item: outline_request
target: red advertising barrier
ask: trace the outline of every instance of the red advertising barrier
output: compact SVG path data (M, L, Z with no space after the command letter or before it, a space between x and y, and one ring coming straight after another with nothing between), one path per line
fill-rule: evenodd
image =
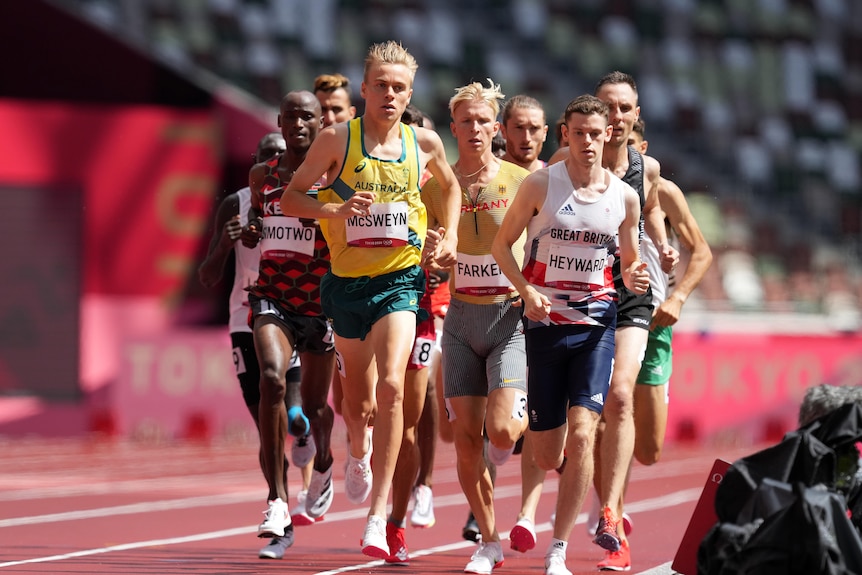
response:
M230 339L226 329L213 330L179 331L155 337L134 338L124 343L121 349L120 376L114 389L111 413L113 418L114 432L126 435L155 435L173 438L207 439L213 436L239 432L254 433L254 425L243 399L233 364Z
M785 431L795 428L799 405L807 388L824 383L836 385L862 385L862 336L803 336L675 333L673 340L674 359L670 390L668 439L700 439L733 428L755 435L756 440L764 439L764 433L779 438Z
M0 183L11 186L64 186L82 189L84 222L83 292L127 296L151 295L169 298L182 288L191 272L202 232L206 229L220 178L221 135L211 110L186 110L141 106L86 106L52 102L38 103L0 99L0 122L4 134L0 141Z
M197 257L212 211L222 168L222 136L217 114L211 109L190 110L151 106L120 106L0 100L0 198L2 206L18 206L7 210L30 235L14 235L16 258L25 263L26 273L7 272L16 282L0 282L0 318L10 318L22 311L33 320L36 311L52 309L60 301L76 312L60 327L58 312L54 311L54 338L21 335L32 357L54 357L58 348L70 352L72 360L55 362L50 376L21 366L20 346L0 345L0 392L67 398L85 395L112 383L117 374L117 343L131 335L150 333L169 325L181 295L196 278ZM75 282L74 297L62 299L47 288L65 285L40 269L57 270L67 266L81 277L67 275L65 282ZM144 321L138 321L137 310L149 310ZM28 198L33 210L12 199ZM70 334L58 342L56 333Z

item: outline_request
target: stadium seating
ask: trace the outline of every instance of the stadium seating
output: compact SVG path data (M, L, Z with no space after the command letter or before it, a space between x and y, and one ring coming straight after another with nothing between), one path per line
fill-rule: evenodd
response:
M438 126L447 126L446 103L456 85L492 76L508 95L526 91L543 102L552 122L572 97L591 90L598 77L614 68L629 71L638 81L651 153L663 163L663 173L693 195L693 207L714 248L717 263L698 291L698 304L708 309L789 309L837 314L843 329L859 329L862 298L862 55L862 3L849 0L584 0L574 3L563 0L408 0L53 0L97 25L178 65L198 65L275 105L286 90L309 85L318 73L340 71L360 84L363 52L370 42L399 37L421 62L414 103L430 113Z

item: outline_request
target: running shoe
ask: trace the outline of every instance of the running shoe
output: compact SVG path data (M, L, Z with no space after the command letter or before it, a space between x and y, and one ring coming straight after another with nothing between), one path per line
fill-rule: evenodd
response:
M294 438L291 448L291 460L294 466L301 468L305 467L316 455L316 444L312 435L309 433Z
M522 517L517 521L515 526L510 530L509 537L511 549L518 552L524 553L534 548L536 544L536 532L532 521L526 517Z
M267 545L259 551L259 558L264 559L275 559L279 560L283 558L286 549L292 546L294 542L294 533L293 526L291 525L284 529L284 535L280 537L273 537Z
M631 571L631 565L630 549L627 541L622 541L621 545L618 551L606 551L604 559L597 564L598 570L609 571Z
M386 540L389 551L389 555L385 558L385 562L389 564L407 566L410 561L405 539L405 528L396 526L394 523L387 522L386 527Z
M429 528L433 526L436 520L434 513L432 489L425 485L419 485L414 488L413 496L414 502L411 517L411 526L419 528Z
M465 540L472 541L476 543L479 543L481 539L481 532L473 514L470 511L467 521L462 530L462 536Z
M594 495L590 498L591 502L589 512L588 510L585 526L588 536L592 538L596 536L598 528L600 515L601 515L601 503L597 494L592 494Z
M565 554L557 550L555 550L548 553L545 557L545 575L573 575L567 568L565 562Z
M593 542L603 548L609 551L619 551L621 541L617 531L619 521L614 515L612 510L608 507L604 507L599 522L595 537Z
M293 526L305 526L314 524L315 520L306 514L306 507L307 491L303 490L297 494L297 506L291 513L291 518Z
M334 493L332 481L332 463L326 471L320 472L313 468L306 501L306 512L308 516L316 520L322 518L329 509L333 501Z
M507 462L513 453L515 447L514 443L510 449L500 449L489 442L487 448L488 460L496 466L501 466Z
M263 512L265 516L265 520L259 525L258 532L258 537L281 537L285 535L285 528L291 525L291 520L286 502L278 498L268 502L268 509Z
M494 542L480 543L478 548L471 557L471 561L465 567L464 572L482 575L490 575L494 569L503 565L504 559L501 545L499 541Z
M370 451L365 458L358 459L348 454L348 464L345 473L345 495L350 502L354 504L361 504L366 500L371 490L373 477L369 459Z
M595 537L598 527L601 510L601 505L597 497L595 496L591 498L591 506L585 525L587 533L590 537ZM633 521L631 517L628 513L624 512L622 517L624 532L627 537L633 532Z
M368 556L380 559L386 559L389 555L389 548L386 535L386 521L376 515L372 515L368 519L367 523L361 543L362 553Z

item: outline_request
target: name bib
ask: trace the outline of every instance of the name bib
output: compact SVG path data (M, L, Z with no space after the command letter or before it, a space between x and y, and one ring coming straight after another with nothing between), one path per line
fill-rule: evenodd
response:
M545 285L557 289L579 291L593 291L604 286L604 278L608 260L607 248L602 247L576 246L561 244L552 244L549 248L547 265L545 271Z
M287 259L300 255L308 257L312 257L314 253L315 241L315 229L313 225L305 226L299 218L284 216L268 216L263 219L263 225L261 241L261 253L263 258L270 259Z
M455 267L455 279L456 293L460 293L479 296L484 295L494 295L505 294L514 290L508 279L501 271L492 255L469 255L458 252Z
M408 217L408 202L372 203L369 214L364 216L352 216L346 220L346 238L349 246L360 247L397 247L407 245L409 236Z

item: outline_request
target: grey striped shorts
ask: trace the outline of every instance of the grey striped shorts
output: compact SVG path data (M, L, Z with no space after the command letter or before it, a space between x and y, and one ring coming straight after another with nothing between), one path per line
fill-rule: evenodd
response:
M521 318L521 309L511 307L514 300L486 305L466 303L452 298L444 323L441 345L445 397L476 396L486 396L494 389L506 387L516 388L526 393L526 356L523 329Z

